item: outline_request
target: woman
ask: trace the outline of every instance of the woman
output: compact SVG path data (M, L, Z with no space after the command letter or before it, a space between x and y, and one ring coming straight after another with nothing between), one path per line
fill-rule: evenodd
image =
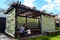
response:
M20 33L22 37L26 36L26 30L25 30L27 26L27 23L24 24L24 25L20 27Z

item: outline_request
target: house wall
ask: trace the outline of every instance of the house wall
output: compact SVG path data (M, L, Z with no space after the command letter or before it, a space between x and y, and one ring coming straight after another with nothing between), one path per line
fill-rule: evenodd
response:
M42 33L46 32L44 31L50 31L48 30L52 31L55 30L55 26L54 17L50 17L45 15L46 16L42 15Z
M6 18L4 17L0 17L0 33L4 32L2 33L4 33L6 28Z
M10 35L14 37L15 29L15 9L14 9L9 12L8 13L6 17L6 28L5 32Z

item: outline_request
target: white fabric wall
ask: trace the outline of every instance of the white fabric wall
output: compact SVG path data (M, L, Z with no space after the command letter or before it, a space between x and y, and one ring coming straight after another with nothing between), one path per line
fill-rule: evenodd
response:
M15 9L11 10L7 15L6 20L6 28L5 32L14 37L15 29Z
M43 16L42 14L42 33L46 31L51 31L55 30L55 25L54 18L53 17Z

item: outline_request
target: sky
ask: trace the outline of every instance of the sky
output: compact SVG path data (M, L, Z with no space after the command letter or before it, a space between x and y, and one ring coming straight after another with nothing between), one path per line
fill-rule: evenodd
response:
M60 14L60 0L18 0L22 2L20 3L23 4L29 7L31 7L35 6L37 10L41 10L39 11L44 10L46 10L46 12L56 14ZM9 5L7 4L10 2L12 2L12 0L8 1L9 0L0 0L0 8L4 9L8 9ZM17 0L15 0L15 1L16 1ZM7 1L9 2L6 2Z

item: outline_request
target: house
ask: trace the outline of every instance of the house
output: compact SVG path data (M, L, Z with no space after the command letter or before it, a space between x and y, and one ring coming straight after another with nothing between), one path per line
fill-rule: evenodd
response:
M25 23L29 22L29 26L28 24L27 29L31 29L32 35L41 34L43 34L45 31L52 30L50 31L55 30L55 24L54 19L54 15L51 15L47 13L39 11L40 10L32 9L24 5L21 5L23 4L16 2L18 3L13 3L8 9L6 13L3 14L6 14L6 27L5 32L11 36L13 37L17 37L18 35L19 30L20 26L24 24Z
M6 15L2 14L0 14L0 33L3 32L4 33L5 32L6 24Z

